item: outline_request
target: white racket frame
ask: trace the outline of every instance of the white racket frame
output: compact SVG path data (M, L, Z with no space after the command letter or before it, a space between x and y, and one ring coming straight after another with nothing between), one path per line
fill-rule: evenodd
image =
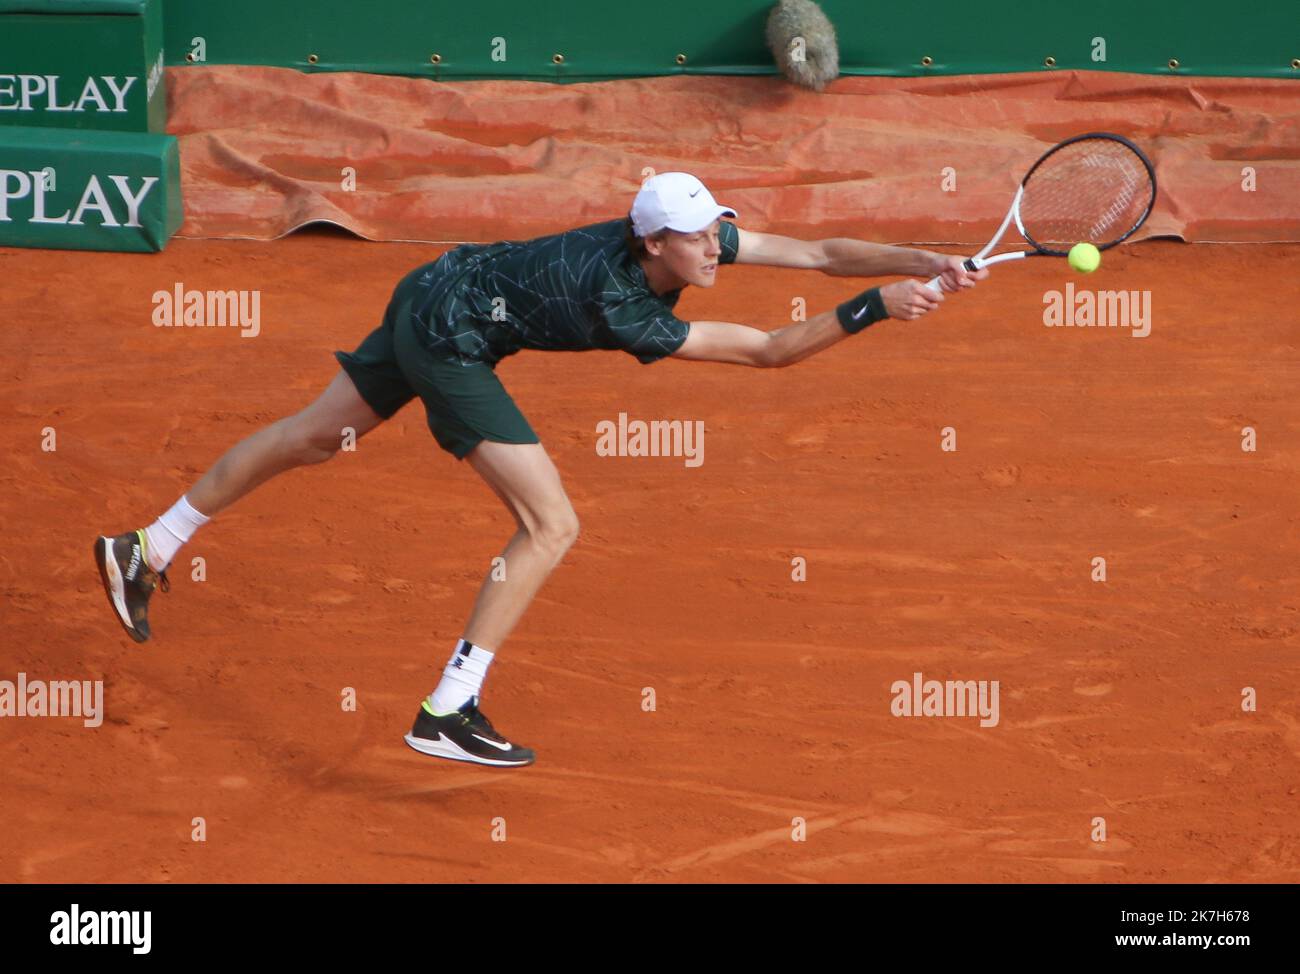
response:
M982 250L976 255L963 262L967 271L976 271L984 267L1004 262L1025 258L1039 252L1033 249L1025 251L1009 251L991 257L987 256L1002 238L1013 219L1021 236L1028 242L1027 236L1020 217L1020 204L1024 191L1023 182L1018 188L1008 211L998 230ZM926 282L926 286L936 292L942 291L941 283L942 275L938 275Z

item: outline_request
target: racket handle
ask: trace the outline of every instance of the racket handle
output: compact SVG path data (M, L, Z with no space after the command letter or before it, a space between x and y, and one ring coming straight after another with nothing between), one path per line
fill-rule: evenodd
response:
M979 258L967 258L963 263L963 267L969 272L973 272L979 270L985 263ZM935 276L925 284L930 289L939 293L942 289L940 283L941 277Z

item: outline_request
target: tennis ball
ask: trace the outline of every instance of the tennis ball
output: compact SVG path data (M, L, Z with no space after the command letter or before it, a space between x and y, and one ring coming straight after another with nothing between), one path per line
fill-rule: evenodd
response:
M1101 257L1097 248L1091 243L1081 242L1072 247L1068 256L1069 265L1075 270L1082 273L1090 273L1096 270L1100 263Z

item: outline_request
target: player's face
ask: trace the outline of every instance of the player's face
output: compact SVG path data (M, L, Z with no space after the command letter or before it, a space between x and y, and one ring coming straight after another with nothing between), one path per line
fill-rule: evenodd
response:
M668 232L660 255L666 268L685 283L703 287L710 287L715 283L719 257L721 252L719 223L716 219L710 226L694 233Z

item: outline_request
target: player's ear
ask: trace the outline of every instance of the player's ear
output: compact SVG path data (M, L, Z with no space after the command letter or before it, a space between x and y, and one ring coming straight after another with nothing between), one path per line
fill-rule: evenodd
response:
M648 254L655 256L661 255L668 243L668 235L673 231L665 230L658 231L644 238L645 248Z

